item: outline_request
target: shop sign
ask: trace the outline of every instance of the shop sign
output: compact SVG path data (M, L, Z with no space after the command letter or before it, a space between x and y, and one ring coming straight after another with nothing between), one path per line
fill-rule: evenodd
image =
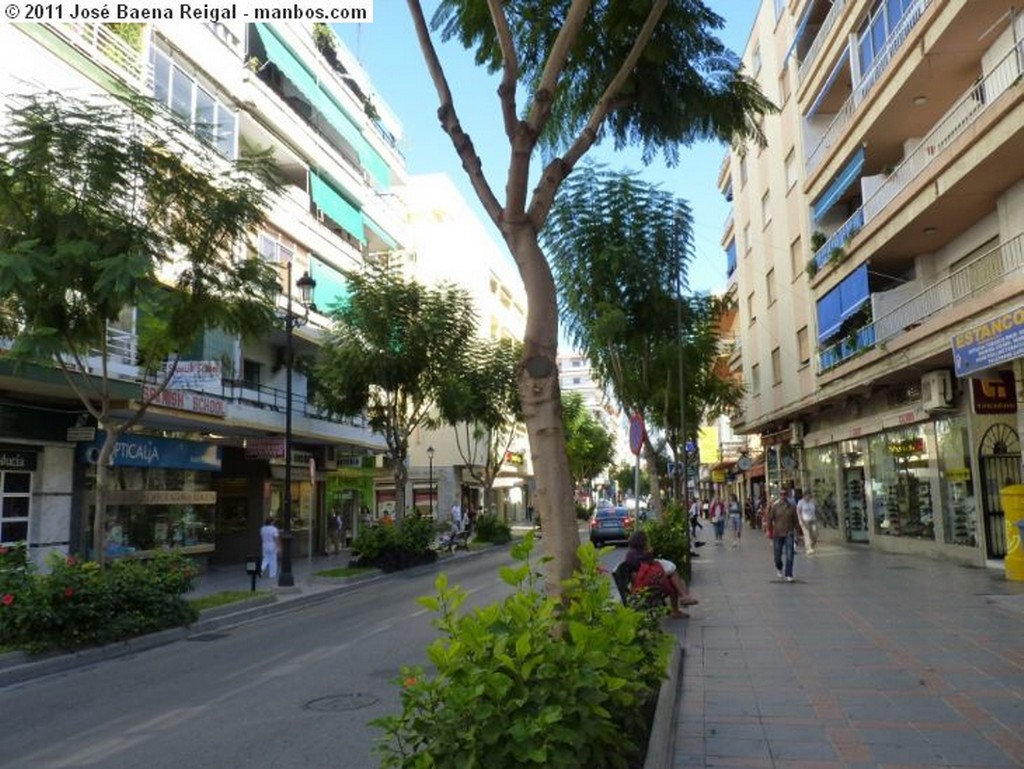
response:
M969 468L948 468L945 473L947 481L954 483L969 483L971 479L971 472Z
M712 482L717 483L722 483L726 482L726 474L724 470L711 470L711 478Z
M220 361L179 360L176 365L168 383L168 389L207 390L211 388L220 388L222 383L222 367Z
M925 446L924 439L920 437L916 437L890 442L889 447L890 454L894 457L906 457L919 455L925 453Z
M976 414L1016 414L1017 408L1014 374L1009 371L1000 371L999 378L991 379L972 378L972 386L974 410Z
M504 457L504 463L519 466L523 465L525 460L524 452L520 451L506 451Z
M133 505L211 505L216 504L217 491L159 490L112 490L108 492L107 501L112 504Z
M37 452L20 450L11 450L0 448L0 470L35 471L37 468Z
M182 440L136 435L122 435L116 443L111 458L111 465L122 467L157 467L177 469L221 471L221 446ZM80 463L96 464L105 437L105 433L100 433L95 442L79 445L78 453Z
M792 430L788 428L774 433L762 434L761 439L761 443L763 447L773 446L790 443L792 438Z
M254 437L246 438L245 443L245 457L251 459L270 459L283 458L285 453L285 440L283 436L275 436L273 437Z
M194 413L224 418L226 405L223 399L199 393L169 388L157 394L157 388L152 386L143 386L142 397L144 401L149 401L152 405Z
M999 315L962 331L951 338L951 342L956 376L962 377L1024 356L1024 305Z

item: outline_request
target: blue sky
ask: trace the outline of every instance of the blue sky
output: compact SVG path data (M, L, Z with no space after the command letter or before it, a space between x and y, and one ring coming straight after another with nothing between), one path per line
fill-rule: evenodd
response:
M401 146L410 174L445 172L452 179L499 243L497 232L484 215L448 136L442 131L437 120L437 95L422 58L405 2L395 0L374 3L374 21L370 24L337 24L334 29L367 70L379 95L404 125L404 139ZM640 170L643 178L686 200L693 210L696 256L689 272L690 290L722 290L726 283L725 256L721 246L722 229L730 208L716 187L718 171L726 148L720 144L704 143L682 151L679 165L669 169L660 158L645 167L636 151L616 152L599 144L586 156L616 169ZM484 172L499 199L503 199L508 150L496 94L497 79L475 65L471 55L455 42L441 45L438 36L434 38L452 90L459 116L483 161ZM710 0L709 5L727 21L719 36L736 54L742 54L761 0ZM437 3L424 2L428 20Z

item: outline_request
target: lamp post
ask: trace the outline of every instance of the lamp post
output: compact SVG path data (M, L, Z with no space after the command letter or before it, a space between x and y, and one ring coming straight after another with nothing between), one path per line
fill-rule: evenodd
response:
M434 506L433 481L432 466L434 455L434 449L431 445L427 450L428 462L428 478L429 500L429 508L431 518L434 518Z
M292 261L287 261L286 310L285 320L286 336L286 393L285 416L285 470L284 481L282 547L282 561L278 584L281 588L294 586L294 576L292 570L292 473L292 385L293 363L293 331L308 322L308 311L312 303L312 294L317 282L305 271L295 284L299 290L299 299L303 309L302 316L296 315L293 311Z

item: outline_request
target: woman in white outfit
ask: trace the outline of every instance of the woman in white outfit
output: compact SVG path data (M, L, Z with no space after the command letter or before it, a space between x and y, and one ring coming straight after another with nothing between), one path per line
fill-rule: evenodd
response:
M262 546L262 555L261 576L265 575L275 579L278 571L278 555L280 539L280 532L274 524L273 519L268 517L260 530Z

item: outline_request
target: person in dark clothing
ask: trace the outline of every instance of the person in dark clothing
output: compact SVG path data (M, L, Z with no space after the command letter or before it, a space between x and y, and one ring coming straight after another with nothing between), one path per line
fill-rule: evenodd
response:
M656 558L649 548L646 532L638 531L630 536L624 560L634 573L642 563L657 561L662 567L666 576L662 587L669 598L671 610L671 617L676 618L689 618L688 614L680 609L680 605L686 606L697 604L698 601L690 596L687 586L680 576L675 563L669 560Z

